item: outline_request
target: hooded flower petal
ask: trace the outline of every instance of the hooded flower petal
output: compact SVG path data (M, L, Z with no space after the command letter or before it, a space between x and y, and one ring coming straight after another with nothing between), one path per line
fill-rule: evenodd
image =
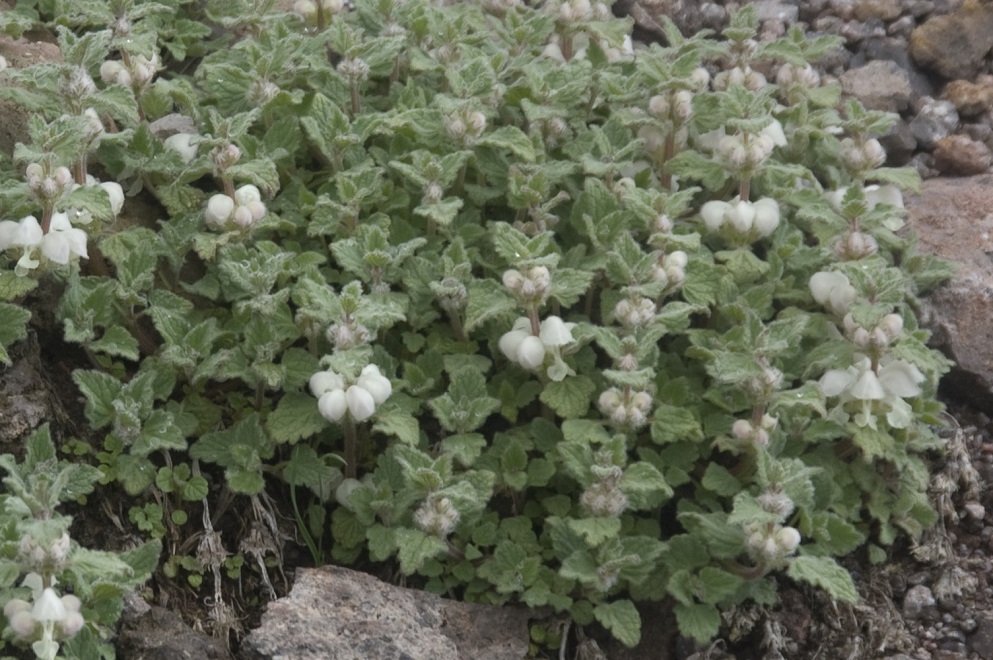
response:
M821 378L818 384L825 396L832 397L838 396L850 388L855 383L855 375L849 370L842 370L836 369L827 371Z
M51 587L44 589L40 597L35 602L32 611L32 618L39 623L52 622L56 622L64 620L66 616L66 609L62 600Z
M865 187L864 192L866 202L870 210L879 204L885 204L893 206L897 208L904 208L902 192L896 186L890 185L878 186L880 185L871 185Z
M534 369L541 365L544 361L546 350L540 338L529 335L520 342L517 349L516 360L520 365L526 369Z
M851 386L850 391L853 398L863 401L876 400L881 400L886 398L886 392L875 372L873 372L866 359L859 364L860 372L855 383Z
M770 138L776 146L785 146L787 142L782 125L778 120L774 120L759 133Z
M18 228L18 223L10 220L6 220L4 221L0 221L0 250L5 250L12 245L13 239Z
M344 389L344 381L341 376L330 370L315 373L310 379L309 384L310 391L315 397L319 397L328 392L337 389Z
M717 232L724 223L726 214L731 207L727 202L719 201L711 201L704 204L700 210L700 214L704 221L705 226L712 232Z
M895 396L904 398L917 396L922 392L918 384L925 380L923 374L912 364L904 360L893 360L883 365L879 370L879 379L887 391Z
M357 385L368 391L372 396L377 405L385 402L392 392L392 386L390 381L380 373L378 366L370 364L363 368L362 372L357 381Z
M356 385L352 385L346 390L345 395L349 411L352 417L357 423L365 420L372 416L375 411L375 400L370 392L362 387Z
M321 415L329 421L337 423L343 418L347 408L347 403L345 391L341 389L334 389L322 395L318 401L318 408Z
M575 323L565 323L559 316L550 316L541 322L539 335L542 342L546 347L560 347L572 343L574 339L571 333L571 329L575 327Z
M18 223L18 228L14 233L11 240L11 245L19 247L32 247L40 244L44 236L40 225L37 219L33 216L27 216Z

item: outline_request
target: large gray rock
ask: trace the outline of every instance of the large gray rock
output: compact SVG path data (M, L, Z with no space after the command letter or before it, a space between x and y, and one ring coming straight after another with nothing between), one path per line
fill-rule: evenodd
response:
M271 604L263 617L261 626L250 633L243 642L240 656L246 660L416 660L518 660L528 653L528 620L533 611L457 602L418 590L395 587L366 574L332 566L317 569L299 569L291 594Z
M908 73L894 61L873 61L863 66L846 71L840 78L843 92L858 99L868 108L890 112L899 112L907 109L910 102L912 89Z
M993 308L993 183L993 176L987 174L966 178L937 178L924 181L922 194L906 199L911 226L917 231L921 251L953 262L958 269L951 281L928 296L923 309L923 321L933 334L932 343L958 364L945 384L956 393L988 410L993 400L993 327L990 313Z
M918 65L949 79L972 79L979 72L983 58L993 47L993 5L983 3L978 0L971 0L950 14L932 17L913 31L910 41L910 53Z

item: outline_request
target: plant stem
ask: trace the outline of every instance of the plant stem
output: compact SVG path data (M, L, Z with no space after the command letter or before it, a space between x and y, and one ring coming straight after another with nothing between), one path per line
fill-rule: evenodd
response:
M344 419L344 448L345 474L346 478L355 478L357 474L357 468L356 464L357 458L357 430L354 422L347 413Z

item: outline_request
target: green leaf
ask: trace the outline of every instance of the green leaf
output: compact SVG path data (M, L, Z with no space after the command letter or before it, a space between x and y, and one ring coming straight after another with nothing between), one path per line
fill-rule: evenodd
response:
M397 546L401 572L408 575L418 572L428 560L432 559L447 551L447 546L444 540L434 535L429 535L418 529L398 528L394 530L394 538Z
M832 558L824 556L817 557L804 555L792 558L787 569L787 575L795 580L809 583L822 588L834 598L849 603L854 603L858 601L859 595L852 580L851 575Z
M13 343L26 337L27 333L26 325L31 316L31 312L16 305L4 303L0 303L0 363L11 364L7 349Z
M719 495L727 497L732 497L742 490L742 483L729 471L722 466L716 463L710 463L707 467L701 482L702 485L709 490Z
M536 158L535 146L531 139L520 129L514 126L504 126L487 133L477 140L476 145L508 150L526 162L534 162Z
M125 327L114 325L106 328L101 338L90 343L89 346L92 351L136 361L140 358L138 342Z
M568 526L570 530L582 536L590 547L594 547L609 539L617 536L621 528L621 520L618 518L584 518L582 519L572 519L568 520Z
M683 407L660 403L656 408L653 414L650 430L653 441L659 444L667 444L686 440L693 441L701 441L704 437L700 422L690 409Z
M416 447L420 439L420 426L416 417L397 408L377 410L373 430L396 438L406 445Z
M113 403L121 392L122 384L118 379L106 373L94 370L75 370L72 375L73 380L86 398L84 413L87 419L94 429L99 429L108 425L115 419L116 413Z
M540 400L547 405L561 417L565 419L584 417L588 410L591 396L596 388L594 382L586 376L570 376L561 381L552 381L546 384L540 396Z
M468 301L466 309L464 326L466 333L470 332L488 320L503 316L509 318L517 308L517 303L498 281L488 280L472 280L468 286Z
M639 613L632 601L626 599L605 603L600 603L595 606L593 613L596 620L613 634L615 638L631 649L639 643L641 636L641 621Z
M714 605L699 603L686 605L688 604L678 603L674 609L679 629L682 634L692 638L703 645L718 634L721 620L719 611Z
M272 439L277 443L289 443L293 444L317 434L328 425L319 412L316 399L306 394L294 392L288 392L281 398L276 408L269 416L266 422L266 426Z

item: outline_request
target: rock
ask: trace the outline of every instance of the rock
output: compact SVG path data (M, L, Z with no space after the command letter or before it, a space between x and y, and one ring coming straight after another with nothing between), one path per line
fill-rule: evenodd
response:
M777 0L758 0L751 3L756 10L758 19L761 24L766 21L775 20L781 21L786 27L797 22L799 15L799 8L794 4Z
M907 122L899 119L887 134L878 139L887 153L887 164L894 166L901 166L907 164L914 153L918 143Z
M911 86L908 74L893 61L873 61L865 65L848 71L841 75L840 79L843 92L860 100L867 108L892 112L897 112L907 109L911 95Z
M966 80L956 80L951 82L945 87L943 95L955 106L960 115L972 117L979 115L993 108L993 81L987 79L981 82L973 82Z
M978 619L975 632L967 638L967 644L971 652L975 653L983 660L993 660L993 616L988 615Z
M332 566L317 569L299 569L290 595L273 602L263 616L261 625L243 640L241 655L246 660L275 660L280 657L298 660L393 660L399 658L445 660L468 658L483 660L517 660L528 655L528 620L533 611L451 601L422 591L392 586L366 574Z
M899 0L857 0L854 6L853 11L856 18L861 21L865 21L871 18L878 19L884 21L891 21L900 17L902 10L901 4Z
M909 38L909 37L916 25L916 22L912 16L907 15L900 18L889 25L886 29L887 35L900 37L901 38Z
M868 39L862 46L858 54L853 60L859 64L875 60L890 60L896 62L902 70L906 72L911 85L911 92L910 99L912 104L922 97L935 95L935 86L931 76L919 69L910 57L907 51L907 43L904 38L886 37Z
M954 105L950 101L936 100L926 96L921 101L917 116L913 118L909 124L910 131L921 147L929 150L934 149L938 141L950 135L957 127L959 123L959 117Z
M922 307L922 322L933 334L930 342L958 364L944 381L949 390L984 409L989 409L993 400L993 342L989 342L989 313L993 301L993 176L982 175L969 178L939 178L925 181L921 196L908 195L905 201L909 212L909 222L918 235L920 252L948 260L957 265L956 273L948 283L927 296Z
M985 144L976 141L964 135L951 135L938 140L933 151L936 169L945 174L964 175L979 174L988 171L993 161L993 155Z
M224 660L233 660L233 655L221 641L196 632L184 623L178 615L167 609L160 607L151 607L148 612L122 627L117 642L118 657L148 660L179 660L183 659Z
M918 585L909 589L903 599L903 614L906 618L913 619L923 618L929 611L935 607L936 603L935 599L930 589L923 585Z
M932 17L913 31L910 40L910 54L921 67L935 72L948 79L971 79L978 73L983 59L993 46L993 5L981 3L977 0L971 0L955 11L946 15Z
M978 502L968 502L963 505L964 512L974 520L982 521L985 517L986 512L984 506Z

